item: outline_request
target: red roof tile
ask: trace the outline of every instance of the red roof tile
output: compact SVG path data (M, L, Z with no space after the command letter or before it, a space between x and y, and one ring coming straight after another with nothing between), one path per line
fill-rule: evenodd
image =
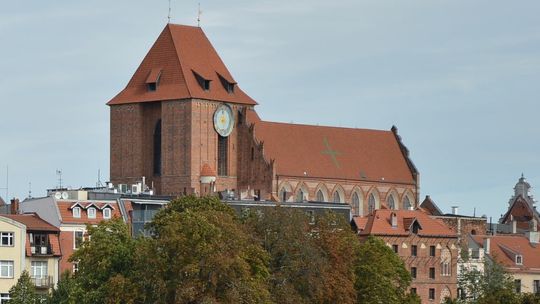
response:
M215 177L216 175L215 171L206 163L204 164L203 165L201 171L200 176Z
M112 202L105 202L83 201L57 201L58 210L59 210L62 221L62 223L85 224L97 224L103 220L103 213L98 209L102 209L104 206L108 205L112 207L111 214L112 218L117 217L121 217L121 214L119 210L116 205L116 201ZM81 217L77 218L73 217L73 213L70 207L77 203L81 206ZM86 208L90 206L90 205L94 205L98 210L96 210L96 218L94 219L88 218Z
M35 213L26 213L24 214L11 215L3 214L2 216L9 218L25 225L28 232L29 231L43 231L60 232L59 228L58 228L53 225L42 219Z
M484 236L476 235L472 237L482 248L484 244L484 239L489 238L490 240L490 255L501 264L509 268L517 268L525 270L529 269L533 269L536 271L540 271L540 248L539 244L533 245L530 243L528 238L523 235L506 235ZM522 255L522 259L523 265L516 265L514 257L510 252Z
M234 93L229 93L221 82L219 75L231 83L235 83L233 78L201 28L188 26L168 24L162 32L148 53L124 90L107 103L109 105L193 98L221 101L242 104L253 105L258 104L235 85ZM161 69L160 80L156 91L147 91L146 81L157 69ZM197 73L211 82L209 90L204 90L199 84L193 72Z
M414 184L413 174L408 165L407 160L400 149L400 145L393 132L389 131L292 124L261 121L252 112L249 117L255 124L254 132L257 139L263 143L265 157L269 160L275 160L278 175L357 180Z
M410 226L415 219L421 227L418 231L418 235L423 236L457 237L457 234L441 220L432 218L423 212L418 210L375 210L375 212L367 218L367 222L365 225L365 229L358 234L364 235L386 235L407 236L413 233L413 232L409 230ZM392 227L391 222L391 213L395 213L397 217L397 227Z

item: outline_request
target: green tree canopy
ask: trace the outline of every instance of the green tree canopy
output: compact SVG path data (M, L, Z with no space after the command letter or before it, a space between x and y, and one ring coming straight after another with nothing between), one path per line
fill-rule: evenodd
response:
M36 296L35 287L27 271L25 269L21 275L16 284L9 289L10 299L9 304L34 304L38 303L38 297Z

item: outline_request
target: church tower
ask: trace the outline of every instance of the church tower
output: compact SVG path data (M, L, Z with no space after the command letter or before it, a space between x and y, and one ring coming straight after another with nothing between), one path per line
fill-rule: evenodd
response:
M110 167L111 181L115 184L133 184L144 176L148 185L152 185L157 195L177 195L237 189L237 162L239 113L253 107L257 103L240 89L201 28L188 26L168 24L164 29L124 89L108 102L110 109Z

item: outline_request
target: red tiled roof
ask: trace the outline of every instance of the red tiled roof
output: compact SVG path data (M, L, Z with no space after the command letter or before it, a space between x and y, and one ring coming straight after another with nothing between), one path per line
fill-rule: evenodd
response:
M57 201L58 210L59 210L62 221L62 223L87 224L97 224L103 220L103 213L98 209L102 209L104 206L108 205L112 207L111 214L112 218L117 217L121 217L121 214L119 210L116 205L116 202L106 202L84 201ZM77 218L73 217L73 213L70 207L77 203L81 206L81 217ZM96 218L92 219L88 218L86 208L91 205L93 205L99 210L96 210Z
M168 24L164 29L136 71L125 89L108 102L108 105L145 102L191 98L196 98L251 105L258 104L235 85L234 92L229 94L219 78L219 74L230 83L236 83L226 67L201 28L189 26ZM149 76L156 74L158 69L162 71L156 91L148 91L146 85ZM210 90L204 90L199 84L193 72L210 81Z
M204 164L203 165L201 171L200 176L215 177L216 175L215 171L206 163Z
M268 161L275 160L278 175L357 180L414 184L413 174L400 148L400 144L392 131L347 128L293 124L260 121L253 111L248 111L248 121L251 119L255 125L254 129L255 136L259 141L263 142L264 154Z
M353 220L358 230L359 231L363 231L367 225L368 219L367 217L355 216L354 215Z
M423 212L418 210L383 210L375 210L375 212L367 218L367 222L364 230L359 233L362 235L386 235L407 236L413 233L409 228L413 221L416 220L422 228L418 230L418 235L423 236L457 237L457 234L441 220L432 218ZM397 227L392 227L391 222L391 213L395 213L397 217Z
M2 216L9 218L25 225L28 232L29 231L43 231L60 232L59 228L58 228L53 225L42 219L35 213L27 213L25 214L19 214L15 215L9 214L3 214Z
M510 268L529 269L533 269L540 272L540 248L539 244L532 245L527 237L523 235L505 235L485 236L475 235L473 238L477 244L483 247L485 239L489 237L490 241L490 256L506 267ZM522 255L523 259L522 258L523 265L516 265L513 255L508 254L511 252Z

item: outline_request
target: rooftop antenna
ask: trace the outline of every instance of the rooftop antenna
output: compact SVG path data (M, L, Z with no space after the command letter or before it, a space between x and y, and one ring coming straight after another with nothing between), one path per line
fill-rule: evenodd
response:
M29 185L28 198L32 198L31 181L30 183L29 181Z
M97 180L96 187L102 187L103 184L102 184L100 176L100 169L98 169L98 178Z
M4 198L9 200L8 194L9 196L9 168L10 167L6 166L6 183L5 188L0 188L1 190L5 190L6 192L6 197Z
M171 15L171 0L168 0L168 5L169 3L168 10L168 24L170 23Z
M62 171L57 169L56 172L57 177L58 175L58 189L62 189Z
M198 3L198 9L197 22L197 26L200 27L200 19L202 12L200 8L200 3Z

